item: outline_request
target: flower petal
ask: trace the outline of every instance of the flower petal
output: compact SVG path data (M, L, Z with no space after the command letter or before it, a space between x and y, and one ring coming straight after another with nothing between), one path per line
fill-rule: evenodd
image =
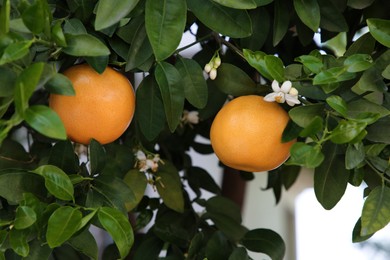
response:
M292 86L292 85L291 81L287 81L283 82L283 83L281 87L281 91L287 94L290 90Z
M267 94L264 98L264 100L268 102L273 102L275 101L275 97L276 97L278 93L273 92L269 94Z
M279 86L279 84L275 79L272 83L272 85L271 85L274 92L280 92L281 90Z
M299 101L297 96L293 96L289 94L287 94L285 95L286 101L286 103L291 106L293 106L297 104L298 104L302 103Z

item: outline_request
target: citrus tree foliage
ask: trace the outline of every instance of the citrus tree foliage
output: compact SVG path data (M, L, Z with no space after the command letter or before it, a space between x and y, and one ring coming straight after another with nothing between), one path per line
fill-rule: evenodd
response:
M283 136L285 141L297 138L298 142L291 148L291 157L283 166L270 172L268 186L279 200L283 188L288 189L295 181L301 167L314 168L314 189L319 203L326 209L332 209L342 197L348 184L365 187L362 214L352 232L354 243L365 240L390 222L389 158L390 154L390 97L388 91L390 75L390 6L387 0L133 0L111 1L107 0L0 0L0 259L81 259L98 257L98 247L90 231L91 224L111 234L114 244L104 250L104 259L124 258L130 253L134 259L154 259L164 256L170 259L249 259L248 251L267 253L272 259L283 259L285 247L281 236L265 227L249 230L241 224L240 208L221 194L221 190L205 169L192 165L188 152L192 149L203 154L213 153L211 146L197 141L196 136L208 138L210 125L214 116L229 98L251 94L264 95L270 92L273 79L280 83L289 80L298 91L301 104L292 108L283 104L292 119ZM71 65L85 61L100 73L108 64L131 76L135 73L144 75L136 93L136 116L126 133L116 142L103 146L93 139L86 152L66 139L65 130L57 114L48 108L48 93L74 95L72 83L60 73ZM204 66L218 57L223 63L209 74L213 81L203 72ZM185 56L183 51L196 44L200 49L193 57ZM179 48L184 33L194 36L193 42ZM149 185L157 196L143 195ZM201 196L205 189L213 194L208 200ZM154 162L153 167L144 167L146 159ZM148 224L147 232L140 232Z

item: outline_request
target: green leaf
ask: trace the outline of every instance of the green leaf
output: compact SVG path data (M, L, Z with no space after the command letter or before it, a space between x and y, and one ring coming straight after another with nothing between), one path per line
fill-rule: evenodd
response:
M319 4L320 8L321 19L320 20L320 27L331 32L343 32L348 31L348 25L342 13L332 1L324 0L317 0Z
M110 54L110 50L106 46L105 44L95 37L91 35L87 34L71 35L66 35L67 45L63 50L63 52L69 55L74 56L105 56Z
M200 195L197 191L201 188L210 192L218 195L221 193L221 189L207 171L202 168L193 166L189 168L186 172L186 173L190 187L196 192L199 197Z
M205 259L222 260L227 260L229 256L233 250L233 248L228 239L220 230L217 230L217 231L213 233L207 243L205 253Z
M152 57L153 53L153 50L147 35L145 25L146 24L142 23L135 29L133 40L131 42L130 49L128 50L126 67L126 71L132 70L139 67Z
M383 69L382 75L384 78L389 79L390 79L390 63L385 69L384 71Z
M51 35L56 44L62 47L66 47L67 45L66 39L62 28L62 20L58 20L54 22L54 24L51 29Z
M72 83L67 77L60 73L55 73L48 81L45 85L45 88L50 91L50 93L62 95L72 96L75 95L75 91Z
M339 82L350 80L356 77L355 73L348 72L346 67L334 67L323 71L322 71L314 77L313 81L313 85L329 84Z
M353 243L356 243L365 241L371 237L372 237L372 233L371 235L363 236L361 236L361 218L359 218L355 225L353 230L352 239Z
M283 82L285 80L284 73L284 67L283 63L281 59L273 55L265 55L264 58L265 65L271 77L279 82Z
M319 116L315 116L312 120L304 129L299 132L299 136L303 137L307 137L312 136L323 130L324 120L323 118Z
M347 114L347 112L348 110L346 101L339 96L333 95L326 99L327 104L331 107L337 112L341 114L341 115L345 117Z
M12 70L6 67L0 67L0 78L2 79L2 83L0 86L0 97L5 97L10 96L14 94L14 90L16 79L17 78L16 73Z
M184 102L184 89L181 83L181 77L179 72L174 66L169 63L165 62L161 62L157 64L155 72L155 78L159 86L163 101L164 105L165 113L170 130L173 132L176 128L180 122L183 110Z
M229 257L228 260L250 260L248 253L246 249L242 247L239 247L235 248Z
M9 233L9 240L11 247L12 248L14 252L23 257L27 257L29 255L30 249L27 241L29 233L30 232L26 229L21 230L15 229L11 229Z
M73 248L87 256L95 260L99 259L98 258L98 246L96 242L95 238L88 229L85 229L84 231L69 239L68 242Z
M312 31L317 32L318 29L320 24L320 9L317 0L294 0L293 3L294 3L294 7L301 21L312 30Z
M34 174L21 170L14 170L8 169L0 171L0 196L13 203L18 203L24 199L23 193L32 193L44 197L46 192L42 178Z
M145 174L146 173L141 172L137 169L132 169L126 174L123 180L129 187L133 192L135 197L135 200L130 203L126 203L126 207L127 211L130 211L136 207L142 199L145 193L145 190L147 186L148 182L147 178Z
M4 0L2 6L0 9L0 37L8 33L9 31L10 13L11 7L10 0Z
M91 174L94 175L100 173L104 167L106 163L107 158L106 156L106 152L104 148L99 142L94 139L92 139L89 146L89 153L91 169Z
M85 59L90 66L97 72L100 74L102 74L105 70L108 65L109 60L109 56L108 55L104 55L102 56L91 56L85 57Z
M166 206L178 212L184 212L184 200L181 180L178 172L174 165L168 161L164 161L164 165L160 165L159 168L158 173L156 174L159 179L155 184L158 192Z
M22 15L23 22L30 31L35 34L39 34L40 33L44 30L46 18L45 17L46 13L43 6L42 1L36 1L35 3L27 7L24 11Z
M348 103L348 117L357 118L362 114L366 113L379 114L381 118L382 117L386 117L386 116L390 115L390 111L388 109L381 105L372 102L366 99L362 98Z
M29 244L30 250L29 255L23 260L36 260L49 259L50 256L52 252L52 250L47 244L43 244L40 240L36 239L33 239Z
M301 127L305 128L306 127L310 124L315 116L319 116L322 117L325 108L323 104L314 104L312 105L300 106L292 108L289 112L288 111L290 117L295 123Z
M178 62L177 61L176 66L182 78L183 85L185 85L184 91L184 95L188 102L197 108L204 108L207 103L208 94L207 87L203 74L203 70L197 62L191 59L184 58L180 56ZM218 69L218 74L220 71Z
M360 142L356 144L349 144L346 151L345 160L345 166L347 170L351 169L356 168L359 164L363 162L365 158L365 153L364 146L362 142Z
M74 189L71 181L67 174L63 172L60 168L52 165L42 165L33 171L33 172L42 176L45 180L45 185L48 191L57 198L67 201L74 200Z
M255 0L255 1L257 5L258 6L262 6L267 5L272 2L274 1L272 0Z
M215 2L221 5L232 8L237 9L255 9L257 6L254 0L243 0L239 1L233 0L212 0Z
M363 9L370 6L375 0L348 0L347 2L348 6L349 6L355 9Z
M136 118L138 122L143 135L150 141L156 138L164 128L165 126L166 119L164 111L164 105L162 101L161 92L159 91L157 83L154 77L148 74L142 81L140 85L137 89L136 98Z
M325 156L324 161L315 169L314 182L314 188L315 194L317 199L324 208L328 210L332 209L339 201L344 194L346 189L349 177L349 171L345 169L345 165L344 158L338 154L339 150L339 146L331 143L326 143L322 150Z
M257 92L256 84L254 82L245 72L238 67L234 65L227 63L223 63L218 69L218 77L214 80L214 84L224 93L230 95L236 96L240 96L254 94Z
M37 216L35 212L31 207L25 206L19 206L16 211L15 219L14 223L14 227L17 229L24 229L29 227L35 223L37 219Z
M371 35L370 33L367 33L361 36L354 42L352 44L347 50L344 55L345 56L349 56L355 54L371 54L373 51L374 50L376 41L375 40Z
M42 105L34 105L29 107L25 110L24 117L25 121L34 129L40 133L48 137L63 140L65 140L67 137L66 131L61 120L56 112L55 112L50 108L46 106Z
M323 67L324 66L322 60L319 58L315 56L309 55L302 55L298 57L294 60L301 63L306 67L312 72L317 74L321 72L321 70Z
M346 66L348 72L358 72L363 71L369 68L373 65L373 60L370 55L366 54L354 54L352 55L347 57L344 62L344 66Z
M291 153L289 160L285 163L288 165L294 165L303 166L309 168L315 168L319 166L324 160L325 159L324 155L321 151L321 148L318 146L314 146L300 142L298 142L293 144L290 150L290 155Z
M270 80L274 79L273 78L270 74L266 66L264 58L267 55L263 52L259 51L254 52L250 50L246 49L244 49L243 52L245 58L249 64L250 65L258 71L261 75Z
M64 27L64 32L65 34L76 35L80 35L87 34L87 31L84 25L79 19L75 18L72 18L68 20L65 20Z
M246 10L241 10L230 8L225 7L218 4L212 0L187 0L187 4L189 9L193 12L198 19L208 27L214 31L218 32L224 35L235 38L241 38L250 36L252 32L252 26L250 18Z
M82 217L82 213L78 209L68 206L62 206L54 211L48 220L48 224L47 228L46 237L48 244L51 248L57 247L61 245L66 241L72 237L78 230L78 228L81 222Z
M51 148L50 153L48 160L48 164L50 164L58 167L64 171L69 174L75 174L78 172L79 168L79 163L78 156L74 153L74 148L71 141L69 140L65 140L67 141L60 141L58 142Z
M331 141L338 144L347 143L351 141L357 137L366 127L368 123L348 120L341 120L335 129L332 130L331 137Z
M387 225L390 221L390 188L384 185L377 187L370 192L364 203L362 212L361 221L361 226L362 226L360 235L365 236L373 234Z
M120 1L114 4L109 0L100 0L97 7L95 24L94 25L97 31L104 29L113 25L117 23L128 14L132 11L139 1L140 0L130 0Z
M134 242L134 236L132 228L126 216L116 209L107 207L102 207L98 213L98 218L104 229L110 234L114 241L119 251L121 258L125 258L128 254Z
M206 211L205 216L211 219L217 227L220 230L229 238L235 241L240 240L248 230L243 226L241 224L242 219L241 218L240 210L236 204L230 200L221 196L215 196L206 201Z
M40 62L38 63L34 63L27 68L21 73L17 79L16 83L15 92L15 106L18 113L22 115L29 105L29 99L35 90L41 77L42 71L43 73L44 63Z
M290 6L290 1L280 0L275 0L274 3L274 12L273 33L273 46L277 46L284 37L288 29L289 25L290 15L291 11Z
M253 31L250 37L246 37L241 39L241 47L255 51L257 51L261 49L266 41L269 34L271 21L269 11L265 8L258 8L249 12L250 18L252 22Z
M170 57L179 45L186 24L187 8L186 0L162 0L158 1L152 0L146 0L145 13L145 19L146 31L155 55L158 62Z
M377 18L371 18L366 20L369 30L371 34L378 42L387 47L390 48L390 20L386 20Z
M255 229L247 232L243 238L242 238L241 242L249 251L264 253L271 257L271 259L276 260L283 260L285 255L286 247L284 242L281 236L275 232L271 230L267 229Z

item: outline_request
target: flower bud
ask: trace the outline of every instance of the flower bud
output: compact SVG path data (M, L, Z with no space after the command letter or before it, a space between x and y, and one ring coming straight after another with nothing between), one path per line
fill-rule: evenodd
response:
M297 96L298 94L298 90L296 88L292 87L289 92L289 94L293 96Z
M217 68L221 65L221 61L220 57L216 57L215 59L214 57L214 66L212 67Z
M211 64L209 63L205 65L204 70L206 73L210 73L210 72L212 68Z
M209 74L210 79L213 80L217 77L217 70L214 68L212 68Z

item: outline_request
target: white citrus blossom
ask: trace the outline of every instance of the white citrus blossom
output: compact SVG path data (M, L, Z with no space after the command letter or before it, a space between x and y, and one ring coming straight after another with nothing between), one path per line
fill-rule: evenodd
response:
M293 88L292 85L291 81L285 81L280 87L278 82L275 79L272 83L272 88L274 92L273 92L269 94L264 97L264 100L270 102L275 102L282 103L286 102L288 105L293 106L301 103L298 99L298 93L297 89Z
M199 112L197 111L192 111L184 110L183 113L182 119L181 119L184 124L190 124L190 125L194 124L198 124L200 119L199 118Z
M135 154L136 158L136 165L138 169L142 172L147 173L150 169L152 172L156 172L158 169L159 163L163 163L163 162L160 158L159 154L154 154L154 156L150 155L146 156L146 154L141 150L137 150Z

